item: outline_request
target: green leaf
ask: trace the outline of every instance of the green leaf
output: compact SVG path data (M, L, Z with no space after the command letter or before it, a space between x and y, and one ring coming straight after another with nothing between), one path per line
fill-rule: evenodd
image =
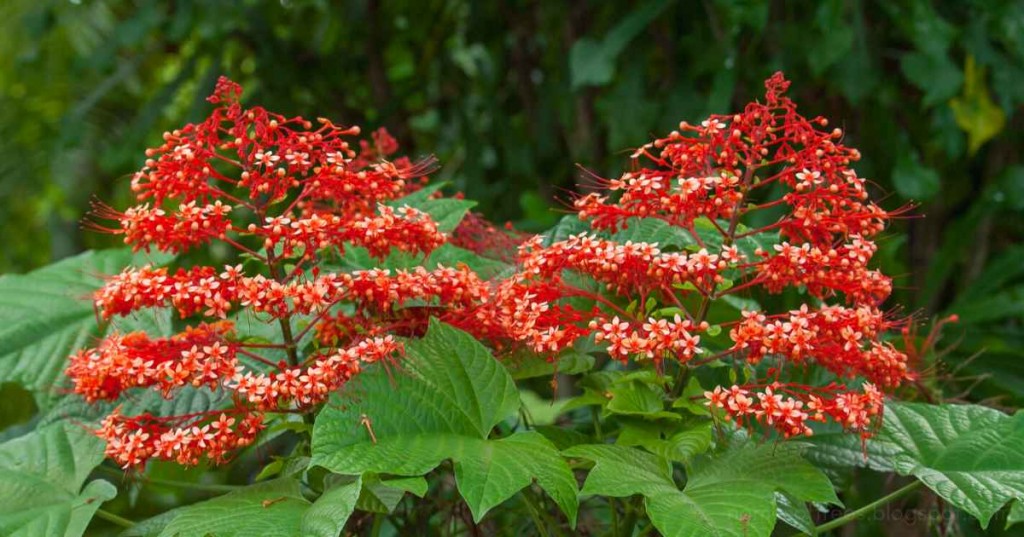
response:
M572 235L589 232L591 229L588 223L579 220L578 216L574 214L564 216L553 228L542 234L544 235L543 246L549 246L554 243L568 239Z
M159 535L163 537L188 536L245 537L256 535L271 537L289 537L306 534L303 530L304 516L310 509L310 503L302 497L299 482L293 479L280 479L257 484L205 501L175 510L176 515L163 529Z
M1015 285L1000 290L996 292L954 305L948 309L957 313L964 324L976 326L982 323L997 321L1001 319L1018 319L1024 317L1024 285Z
M346 248L340 263L340 268L346 270L365 270L377 268L396 269L408 269L422 266L430 270L440 265L452 267L464 264L483 278L493 277L508 269L509 265L503 262L485 257L463 248L445 243L430 253L425 259L420 255L397 251L392 252L385 260L379 261L371 257L365 248L351 246Z
M935 405L893 402L886 405L883 427L877 436L867 442L867 458L863 453L857 440L851 435L818 435L811 441L817 446L808 453L814 460L835 466L865 466L880 471L894 471L900 474L915 476L942 498L975 517L986 527L993 514L1010 501L1024 499L1024 452L1019 448L1024 442L1024 413L1009 416L993 409L975 405Z
M659 119L663 117L660 113L661 105L659 100L650 98L647 94L646 68L642 63L634 62L625 65L623 70L609 89L603 92L595 101L595 107L603 123L607 128L607 137L605 144L609 152L617 152L629 147L633 147L641 140L646 140L657 125Z
M438 229L443 232L449 233L457 227L469 209L477 205L476 201L461 199L440 197L435 199L431 197L447 183L439 182L423 188L399 199L388 202L389 206L396 207L409 206L428 213L438 225Z
M341 400L327 406L318 417L313 432L313 463L348 476L371 472L410 476L428 473L446 458L454 461L457 486L478 521L488 510L536 480L574 523L576 514L575 483L571 471L550 442L536 432L520 433L498 440L487 439L493 427L520 408L519 394L510 376L481 344L465 333L434 320L424 338L408 342L402 370L391 378L380 368L362 373L346 387ZM371 439L367 426L375 433Z
M224 406L231 401L223 389L212 391L205 387L201 388L186 386L176 392L172 399L166 399L157 391L145 389L132 389L121 401L89 403L76 396L65 397L56 402L40 419L40 426L67 420L77 424L98 422L119 404L126 415L137 415L144 412L148 412L161 416L168 416L192 414Z
M455 473L460 492L473 512L475 521L480 519L489 510L529 485L535 479L539 486L547 492L567 517L574 528L577 508L576 482L568 465L549 441L538 433L531 431L517 434L498 440L485 442L455 462Z
M356 506L362 486L361 479L357 477L354 481L336 486L325 491L306 511L302 516L301 523L301 535L325 537L335 537L340 534Z
M531 223L531 225L543 228L549 227L555 224L559 219L558 213L552 210L551 200L546 196L542 196L540 193L528 190L521 193L519 199L519 205L522 209L524 220Z
M570 448L564 452L567 456L587 458L596 462L580 493L621 497L639 494L644 496L647 511L655 528L666 537L701 536L741 537L769 535L774 527L776 515L775 491L783 491L802 501L838 501L827 478L798 455L798 446L791 444L753 446L749 442L716 458L706 457L691 466L685 488L680 491L673 480L671 466L665 458L633 448L611 445L587 445Z
M724 238L719 229L728 229L729 223L723 220L717 221L718 227L709 219L705 217L701 217L694 220L694 229L703 242L706 249L710 252L719 252L723 247ZM756 259L755 251L759 248L770 252L772 246L780 242L780 233L776 232L762 232L736 239L734 245L749 259ZM736 233L740 235L750 232L750 228L741 223L736 226ZM687 248L694 251L698 250L702 246L694 242Z
M432 251L425 262L416 263L427 267L441 265L452 267L464 264L483 278L493 277L510 267L504 262L481 256L469 250L447 243Z
M785 493L776 492L777 518L790 526L808 535L813 535L815 526L814 522L810 515L806 502L800 501Z
M421 477L381 479L374 473L363 475L363 487L358 499L356 506L359 510L387 514L393 512L407 491L421 498L427 491L428 485L425 479Z
M0 431L4 431L9 427L28 422L38 412L32 392L24 389L21 385L11 382L0 383L0 399L3 403L0 407Z
M657 243L661 249L668 249L673 248L680 249L697 244L692 235L686 229L672 225L658 218L629 218L624 224L623 228L611 236L612 240L622 243L629 241L638 242Z
M672 412L666 411L664 407L664 391L649 384L636 381L618 382L607 391L612 396L605 407L607 411L614 414L643 417L649 419L665 418L670 419L681 419L680 415Z
M184 506L171 509L160 514L138 522L133 526L120 533L118 537L158 537L165 527L183 510L188 508L188 506Z
M948 100L957 94L963 82L963 75L957 65L950 60L947 54L928 54L920 52L912 52L904 55L901 60L901 69L905 77L924 93L923 103L926 108Z
M708 450L711 444L711 430L712 424L709 420L696 423L681 424L676 422L653 422L633 419L624 421L615 444L626 446L639 446L654 454L675 462L689 463L696 456Z
M586 37L576 41L570 52L570 61L571 85L574 90L586 86L603 86L614 78L616 60L628 44L637 36L670 4L670 0L651 0L632 10L600 40Z
M406 205L425 212L429 214L437 224L440 231L447 233L454 231L469 210L478 204L474 201L454 198L429 198L420 191L388 203L392 206L401 207Z
M974 306L974 304L986 302L1002 292L1001 289L1007 284L1024 275L1024 263L1020 262L1024 255L1024 245L1019 244L1008 247L997 256L988 261L982 273L965 289L958 295L954 304L947 311L957 312L962 322L969 323L974 321L962 313L965 308L975 310L979 313L984 312L984 307ZM981 315L985 318L994 318L989 315Z
M613 79L615 70L615 57L609 55L609 51L599 41L585 36L574 43L570 52L570 69L573 89L588 86L601 86L607 84Z
M592 355L569 349L560 355L556 362L552 362L543 357L533 353L525 353L509 357L502 360L502 364L507 368L513 379L518 380L541 377L552 377L557 373L570 375L589 371L594 367L595 359Z
M940 496L978 519L984 529L994 513L1013 499L1024 500L1024 413L1008 416L996 410L976 405L932 405L913 403L893 403L886 406L884 425L876 441L892 449L891 461L896 473L915 476Z
M564 399L555 401L543 398L536 393L530 390L522 389L520 395L523 410L529 417L530 426L545 425L552 425L556 419L562 412L565 401Z
M101 442L82 428L71 424L59 424L38 430L0 445L0 474L4 475L0 483L0 534L14 536L62 535L66 537L81 536L99 505L116 496L117 489L107 481L97 480L82 487L89 474L103 459Z
M880 472L890 472L894 470L891 462L892 458L899 450L893 446L880 442L876 438L863 443L859 437L839 428L828 431L816 433L803 441L815 446L805 452L804 456L818 467L836 469L854 467L867 467Z
M678 462L689 462L696 456L708 450L711 444L711 423L706 423L677 433L668 438L664 443L663 447L657 445L651 450L670 460Z
M162 254L132 255L128 250L109 250L83 253L24 275L0 275L0 382L16 382L33 392L39 408L46 409L62 397L63 373L67 357L77 349L89 345L102 334L97 324L90 298L93 291L102 286L102 276L116 274L126 266L150 261L155 264L167 262L171 257ZM123 319L113 324L131 323L131 319ZM139 313L143 318L153 313Z
M1011 526L1019 523L1024 522L1024 501L1020 500L1015 500L1010 507L1005 527L1007 529Z
M683 408L695 415L702 416L710 416L710 412L707 405L705 405L704 393L705 391L697 377L694 376L689 378L685 387L680 395L672 404L672 408Z
M808 62L812 72L816 77L820 77L829 67L846 56L850 51L854 42L854 29L846 23L845 3L840 0L830 0L819 3L815 16L815 26L820 32L820 36L816 41L820 46L811 47L807 52Z
M893 184L897 192L904 198L922 201L926 201L938 194L941 184L940 177L935 170L921 164L915 151L902 154L893 171L892 178Z
M624 497L636 494L651 495L676 488L672 476L671 462L663 458L638 449L617 445L591 444L575 446L562 452L566 456L586 459L594 461L595 465L588 475L580 494L585 495L602 495L616 497Z

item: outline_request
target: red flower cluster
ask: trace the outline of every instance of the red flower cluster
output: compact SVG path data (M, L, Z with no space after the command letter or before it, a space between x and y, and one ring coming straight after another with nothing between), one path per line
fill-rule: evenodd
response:
M347 248L360 247L379 260L397 251L426 255L448 240L428 213L394 202L421 187L434 161L384 160L398 150L397 143L384 129L355 144L358 127L341 128L322 118L316 128L308 121L241 106L239 85L222 78L209 101L217 106L207 120L164 134L164 144L148 151L145 166L131 180L139 205L120 212L101 205L95 215L116 221L116 225L98 228L121 235L135 249L177 253L219 241L250 261L249 265L183 267L175 270L153 266L129 267L109 278L93 299L98 314L106 321L150 308L172 308L193 326L167 338L151 338L142 332L114 333L71 357L67 370L76 391L88 401L115 400L130 389L153 389L170 398L186 386L230 393L231 408L183 416L123 415L119 409L106 418L97 434L108 442L107 455L128 467L156 458L196 465L204 456L214 463L224 461L234 449L253 443L270 413L304 412L319 404L367 365L399 355L403 347L392 335L421 335L431 314L454 321L472 319L473 305L487 298L490 288L466 267L390 271L378 270L320 274L323 255L342 256ZM279 339L255 338L245 331L261 325L279 326Z
M237 348L224 337L234 328L231 322L223 322L211 325L202 324L169 338L151 339L143 332L110 335L94 348L81 350L70 357L66 373L72 378L75 392L80 394L89 402L115 399L126 389L137 387L158 387L165 395L185 385L217 387L223 380L234 376L237 364Z
M576 200L577 218L590 224L593 232L553 242L537 237L520 248L519 272L501 285L489 301L489 313L481 313L478 334L496 341L517 343L552 356L585 336L605 345L614 360L653 360L659 369L666 358L688 367L731 356L754 364L770 358L772 379L707 392L711 404L742 423L759 422L787 435L810 433L804 421L829 419L864 433L881 410L881 394L874 386L892 388L911 377L906 355L879 338L896 324L877 308L891 294L891 279L868 267L877 246L871 241L891 216L868 199L864 181L850 166L860 158L857 150L841 144L842 131L826 129L825 118L804 118L784 94L790 84L778 73L767 81L765 103L750 103L741 113L712 116L698 125L681 123L679 129L636 150L632 170L616 179L597 179L603 189ZM750 299L759 289L768 295L799 287L813 299L794 312L740 311L720 305L731 295ZM819 364L842 378L867 379L862 390L782 383L782 371ZM633 242L617 238L621 232L645 219L662 221L656 229L672 229L671 243ZM732 338L732 346L704 342L712 307ZM746 226L759 212L785 210L770 224L755 228ZM842 299L846 306L827 305L825 300Z
M262 414L248 412L240 421L224 413L215 418L196 416L180 416L173 419L162 418L147 414L131 417L122 416L119 406L104 419L95 434L108 443L106 454L127 468L143 464L153 457L186 465L197 465L204 456L214 463L226 462L234 450L251 444L264 427ZM192 422L186 425L174 425L183 422Z
M754 386L741 387L735 385L727 389L719 386L712 391L705 392L709 405L724 411L726 420L733 418L741 425L751 422L758 422L774 428L787 437L813 434L812 429L807 424L807 420L821 422L830 419L848 429L858 431L865 437L869 436L873 422L881 413L883 406L883 394L871 383L864 383L861 391L843 391L836 385L814 388L820 394L808 393L807 387L775 382L758 391Z
M454 268L440 266L430 272L422 267L412 270L386 270L376 269L289 279L283 282L261 275L243 276L241 266L226 266L219 272L211 266L201 266L178 270L172 274L166 269L144 266L140 268L130 267L107 280L106 284L95 293L94 306L104 319L127 315L144 308L173 307L183 319L194 316L226 318L229 313L241 308L279 318L323 313L341 302L354 302L377 313L386 311L412 300L436 301L451 308L470 306L487 295L488 287L477 275L465 266Z

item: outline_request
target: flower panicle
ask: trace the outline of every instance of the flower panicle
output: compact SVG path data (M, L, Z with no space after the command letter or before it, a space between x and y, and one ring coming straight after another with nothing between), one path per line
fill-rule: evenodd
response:
M584 337L598 343L615 361L652 361L659 370L666 359L690 368L722 358L757 364L768 359L774 373L749 385L713 388L707 397L739 423L771 427L787 437L811 433L807 422L831 420L867 436L870 422L881 412L882 394L916 378L906 353L888 342L883 334L902 325L879 309L894 289L891 278L873 267L877 238L894 214L871 201L867 182L853 167L862 157L824 117L803 117L786 93L790 83L779 72L765 82L765 100L748 104L738 113L713 115L698 123L681 122L677 129L634 150L630 169L614 179L588 174L596 189L573 200L574 214L592 230L555 241L542 236L526 240L519 246L516 274L501 282L477 314L477 333L501 347L519 346L554 357ZM843 381L863 382L861 391L836 392L832 386L788 386L781 379L781 370L822 367ZM773 312L747 299L795 290L805 292L805 303L795 311ZM711 311L724 331L727 338L714 338L708 319Z
M179 267L131 266L108 278L92 297L99 320L115 326L106 337L70 356L66 371L74 391L89 403L120 400L139 390L154 390L170 400L189 388L226 393L227 407L189 415L124 414L122 406L108 415L95 433L107 442L107 456L126 467L141 466L154 458L189 465L227 462L238 449L252 444L274 414L310 412L371 364L395 360L404 354L399 336L422 335L432 316L466 324L492 288L467 266L391 270L372 268L347 272L322 270L327 259L336 260L353 248L381 261L397 253L425 257L450 239L428 212L398 201L422 188L438 164L432 156L414 161L398 155L398 141L382 128L360 141L361 128L276 114L261 107L243 107L241 85L222 77L208 100L214 106L206 120L166 132L160 144L147 150L143 167L130 177L136 205L121 209L96 201L88 228L118 235L135 251L179 253L224 246L241 262L220 267L200 264ZM121 319L149 309L171 309L188 327L165 338L116 330ZM280 330L280 335L267 337L260 324Z

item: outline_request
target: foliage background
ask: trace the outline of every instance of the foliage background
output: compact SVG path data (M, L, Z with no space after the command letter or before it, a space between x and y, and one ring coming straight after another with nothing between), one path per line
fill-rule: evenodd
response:
M559 218L558 203L583 181L576 162L604 177L622 171L629 150L684 120L697 121L710 112L727 112L762 93L762 79L781 68L794 83L792 92L806 114L830 116L864 155L860 173L874 181L887 209L915 202L914 215L896 223L882 244L884 272L899 276L893 303L922 318L956 311L962 321L948 330L942 359L922 365L947 399L967 399L1015 409L1024 401L1024 243L1024 166L1020 154L1024 124L1024 4L1015 1L829 0L811 3L708 0L616 2L464 1L290 1L7 0L0 4L0 272L23 272L88 248L112 245L111 238L82 231L78 225L92 195L123 206L129 174L141 165L143 148L157 143L160 131L203 116L215 78L223 73L246 85L246 100L291 114L320 115L370 128L387 125L411 155L435 153L443 164L439 177L481 204L480 211L499 221L510 220L526 230L543 230Z

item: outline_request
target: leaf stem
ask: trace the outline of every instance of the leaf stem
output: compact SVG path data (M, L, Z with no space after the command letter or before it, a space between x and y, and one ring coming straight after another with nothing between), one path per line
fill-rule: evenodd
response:
M609 496L607 499L609 507L611 520L611 530L610 534L615 537L621 537L617 503L614 497Z
M110 512L103 509L97 509L95 513L95 517L105 520L123 528L130 528L135 526L135 522Z
M915 481L875 501L821 525L815 527L813 535L819 535L842 526L859 518L873 511L879 507L902 497L917 489L922 485L922 481Z

